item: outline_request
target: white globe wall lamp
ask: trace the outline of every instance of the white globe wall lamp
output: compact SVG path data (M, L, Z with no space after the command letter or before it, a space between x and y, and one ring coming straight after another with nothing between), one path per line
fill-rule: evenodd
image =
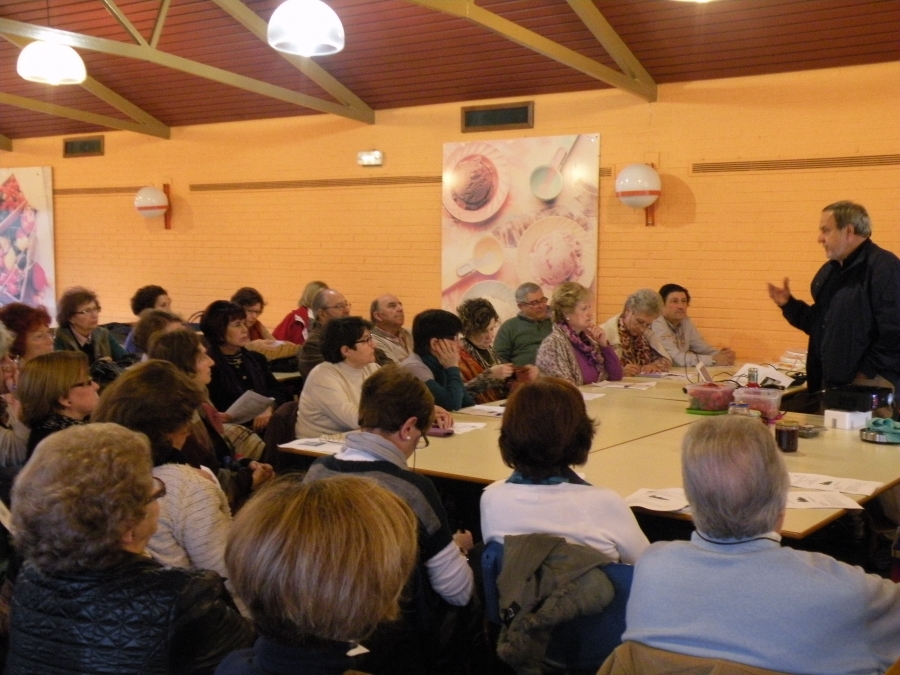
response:
M138 213L148 219L161 216L165 216L165 229L171 229L171 212L169 194L169 184L163 184L162 189L151 186L141 188L136 194L134 200L134 205Z
M619 173L616 179L616 196L626 205L633 208L643 208L645 212L645 226L654 226L655 203L661 194L661 180L659 175L652 164L637 163L625 166Z

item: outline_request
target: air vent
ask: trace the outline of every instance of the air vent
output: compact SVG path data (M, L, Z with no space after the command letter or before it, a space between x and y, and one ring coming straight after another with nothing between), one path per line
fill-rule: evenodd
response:
M469 106L461 108L461 131L465 133L481 131L516 129L529 129L534 127L534 102L529 100L524 102L481 106Z
M95 156L100 156L104 155L104 136L95 136L93 137L85 137L64 139L63 158Z
M887 155L857 156L776 160L742 161L728 162L696 163L692 165L692 174L772 171L806 169L872 167L894 165L900 164L900 154Z

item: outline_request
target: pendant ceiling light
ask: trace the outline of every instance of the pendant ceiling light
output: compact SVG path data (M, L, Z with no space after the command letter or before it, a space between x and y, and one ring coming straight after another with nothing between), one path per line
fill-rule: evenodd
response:
M85 65L79 54L69 46L41 41L34 41L22 49L17 60L17 73L26 80L50 85L81 84L86 78L86 70Z
M345 41L344 28L337 14L330 7L320 0L287 0L275 10L268 24L267 39L270 46L279 51L308 57L329 55L341 51L344 47Z

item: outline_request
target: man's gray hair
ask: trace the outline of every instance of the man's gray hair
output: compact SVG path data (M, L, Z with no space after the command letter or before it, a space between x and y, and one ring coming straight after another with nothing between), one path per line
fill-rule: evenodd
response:
M329 295L334 289L325 288L320 290L314 295L310 308L312 310L314 323L319 323L318 318L318 313L327 307Z
M862 237L871 237L871 222L868 214L866 210L863 206L850 201L839 201L824 207L823 212L831 212L834 217L836 225L839 230L843 230L848 225L853 225L855 233Z
M629 296L625 302L624 309L628 311L657 316L661 314L663 306L663 300L659 293L652 289L644 288L636 291Z
M380 311L379 302L380 296L372 300L370 307L370 318L372 323L377 323L375 315L376 312Z
M515 298L517 303L525 303L527 295L542 291L540 286L531 282L525 282L518 287L515 292Z
M699 421L691 426L682 443L682 469L685 494L691 506L696 529L703 534L716 539L744 539L761 535L774 530L780 514L785 508L790 481L784 461L770 431L756 419L736 416L724 416Z

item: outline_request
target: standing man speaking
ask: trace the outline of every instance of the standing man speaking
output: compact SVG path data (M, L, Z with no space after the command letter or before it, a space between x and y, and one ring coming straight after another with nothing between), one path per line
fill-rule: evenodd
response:
M788 277L782 287L768 284L768 293L790 324L808 334L807 385L810 392L853 383L889 387L896 392L900 389L900 259L894 254L881 248L871 241L871 222L864 207L849 201L840 201L825 207L821 215L818 241L824 248L829 261L818 271L811 284L812 306L791 296Z

